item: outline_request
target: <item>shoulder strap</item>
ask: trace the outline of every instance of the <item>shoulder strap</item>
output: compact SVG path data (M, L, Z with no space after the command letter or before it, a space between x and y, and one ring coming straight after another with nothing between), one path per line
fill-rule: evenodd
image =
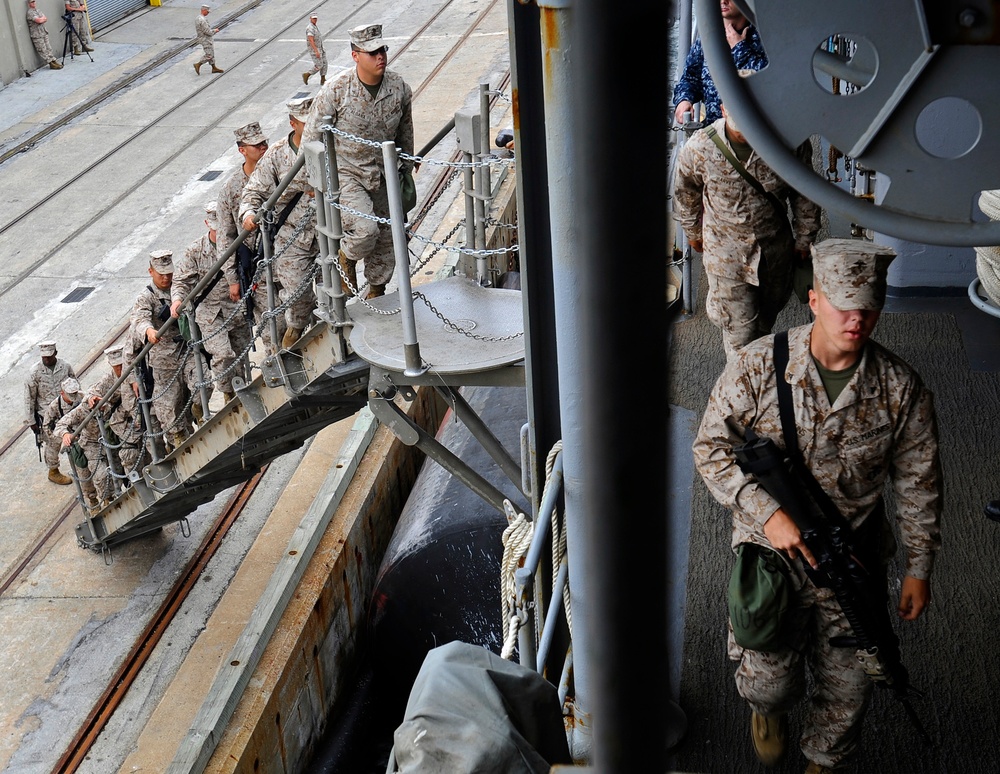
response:
M774 193L767 191L759 181L749 173L743 165L730 150L724 141L715 130L714 126L709 126L706 130L708 135L737 172L759 193L769 200L782 216L787 218L787 208Z
M826 492L820 485L804 462L798 443L792 401L791 386L785 378L786 370L789 359L788 332L783 330L774 336L774 360L776 384L782 430L787 455L796 472L830 525L837 525L849 529L849 523Z

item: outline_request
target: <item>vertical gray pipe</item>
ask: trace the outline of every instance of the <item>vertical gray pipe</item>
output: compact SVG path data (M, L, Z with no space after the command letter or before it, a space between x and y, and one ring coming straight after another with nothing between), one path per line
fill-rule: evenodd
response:
M665 394L669 321L666 304L668 121L670 105L667 35L670 3L652 2L627 10L603 0L580 0L574 6L572 36L573 114L568 124L576 141L572 163L575 219L574 262L578 269L581 330L572 342L579 347L575 377L581 388L575 418L581 429L573 467L566 459L567 491L574 490L574 518L585 536L583 563L589 594L585 628L574 625L574 659L578 662L587 647L595 770L604 774L664 769L670 736L667 612L668 548L666 522L669 485L667 480L668 406ZM650 601L637 616L628 602L639 596ZM580 583L580 571L570 564L570 583ZM637 104L626 98L625 86L642 97ZM636 701L632 690L638 685L644 699ZM564 449L572 449L564 435Z

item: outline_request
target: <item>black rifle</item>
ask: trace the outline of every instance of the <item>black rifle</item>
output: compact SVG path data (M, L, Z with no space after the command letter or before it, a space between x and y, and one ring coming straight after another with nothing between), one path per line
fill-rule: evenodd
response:
M884 581L870 573L858 558L863 552L855 543L855 535L844 517L834 518L822 507L823 495L814 496L802 476L816 482L806 468L805 473L769 439L762 439L749 427L740 433L746 442L733 448L739 467L758 482L781 506L799 528L802 538L819 564L814 570L803 558L803 568L817 587L832 588L854 635L831 638L831 644L838 647L853 647L864 672L879 686L891 689L926 744L933 744L909 700L910 692L921 694L910 686L908 672L902 663L898 638L892 626ZM731 429L738 432L743 429L730 422ZM868 518L881 521L877 511Z
M34 424L32 426L32 430L35 437L35 442L38 453L39 462L43 461L42 452L43 441L41 436L42 426L42 421L37 411L33 411Z

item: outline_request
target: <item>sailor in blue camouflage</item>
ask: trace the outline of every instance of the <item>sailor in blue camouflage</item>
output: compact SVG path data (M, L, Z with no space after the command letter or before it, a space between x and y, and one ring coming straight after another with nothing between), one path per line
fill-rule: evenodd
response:
M195 310L195 318L204 349L210 356L213 381L224 394L227 401L234 396L233 377L248 378L243 364L237 366L237 359L249 348L250 334L246 321L231 298L224 274L218 279L202 297ZM171 286L171 314L177 318L181 306L198 283L207 276L219 259L216 238L218 227L217 203L213 201L207 204L205 224L209 230L188 247L183 258L177 264Z
M147 397L160 424L170 447L175 449L188 437L192 428L190 415L184 409L187 404L189 376L192 365L185 342L176 325L167 329L162 338L157 333L169 317L170 289L174 268L171 250L158 250L151 253L149 271L152 282L143 288L133 305L130 321L130 330L136 353L150 341L153 345L146 355L146 361L152 371L154 383L153 395Z
M380 295L392 276L395 265L391 225L375 219L390 219L381 143L392 139L399 151L412 156L414 148L411 89L399 74L387 69L387 47L382 37L382 25L373 24L356 27L350 32L352 55L357 67L346 69L330 80L316 95L303 137L305 142L321 139L321 127L326 124L367 141L363 143L336 134L335 139L340 188L340 204L345 207L341 214L344 235L339 248L349 262L364 261L364 274L373 292L368 295ZM395 175L412 172L414 160L400 157L399 169L389 172Z
M313 62L313 68L309 71L303 73L303 80L307 85L312 74L320 73L321 85L325 85L328 65L323 39L317 25L318 15L314 13L310 17L310 21L305 32L308 49Z
M814 285L808 295L815 322L789 330L789 361L784 375L790 385L797 438L805 464L848 521L873 573L882 577L899 540L905 551L897 614L903 621L915 621L930 605L930 575L940 544L942 478L932 394L909 364L870 339L885 300L887 267L894 255L890 249L859 240L831 238L813 247ZM738 465L732 448L743 442L738 428L749 428L785 449L778 405L773 335L749 343L725 368L712 391L693 446L695 465L712 495L733 513L732 550L745 541L773 547L787 557L795 592L787 646L767 654L738 647L729 628L728 654L738 665L735 684L754 712L773 719L785 716L806 693L806 664L816 685L808 699L800 745L807 760L834 770L855 753L872 686L852 648L830 646L830 637L850 632L850 627L832 589L815 587L798 559L815 566L816 561L790 516L767 491ZM882 497L888 483L895 494L895 528L887 521Z
M694 250L701 252L708 285L705 314L722 331L724 348L729 360L748 342L768 333L791 295L795 262L806 262L820 226L821 208L786 184L747 143L731 116L727 114L710 127L750 174L784 207L792 209L791 230L787 218L767 196L757 191L733 166L713 140L707 128L696 132L678 153L674 184L674 215ZM795 151L807 168L812 166L812 145L808 140Z
M310 278L319 250L315 227L314 192L303 166L275 203L274 214L276 218L298 197L288 216L276 235L273 250L275 256L274 275L280 285L278 296L282 304L287 304L284 315L287 328L299 334L312 323L315 304L315 292ZM291 99L286 103L292 132L271 145L257 164L243 191L240 207L240 220L245 228L257 228L253 219L295 162L302 140L302 132L313 97Z

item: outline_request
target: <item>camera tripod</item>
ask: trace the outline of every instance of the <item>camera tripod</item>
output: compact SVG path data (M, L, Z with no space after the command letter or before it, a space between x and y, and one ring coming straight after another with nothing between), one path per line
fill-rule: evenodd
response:
M76 56L74 49L74 35L81 51L87 55L91 62L95 61L90 55L89 48L83 40L73 24L73 13L68 11L61 16L65 20L64 35L64 44L62 56L64 65L68 51L72 59Z

